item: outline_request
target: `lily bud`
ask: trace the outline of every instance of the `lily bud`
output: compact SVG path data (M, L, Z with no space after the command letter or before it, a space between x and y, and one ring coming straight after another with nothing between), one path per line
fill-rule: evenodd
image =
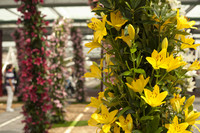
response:
M186 108L190 107L193 103L195 99L195 96L194 95L189 98L187 100L185 104L185 108Z
M131 40L133 40L135 37L135 31L134 27L130 24L128 26L128 32Z
M167 49L168 47L168 38L167 40L166 36L162 42L162 49Z

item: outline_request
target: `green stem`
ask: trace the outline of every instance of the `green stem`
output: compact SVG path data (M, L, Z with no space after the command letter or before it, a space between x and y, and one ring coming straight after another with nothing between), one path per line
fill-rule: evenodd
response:
M151 85L153 78L154 70L153 68L151 75L149 83L149 84L152 89L152 85Z
M159 52L161 48L160 37L160 22L159 24L159 30L158 28L159 32L158 45L158 50Z
M157 84L164 79L162 78L165 78L165 76L169 73L167 72L166 72L163 77L157 82Z
M156 78L156 85L158 82L158 78L159 72L160 71L156 70L157 77Z

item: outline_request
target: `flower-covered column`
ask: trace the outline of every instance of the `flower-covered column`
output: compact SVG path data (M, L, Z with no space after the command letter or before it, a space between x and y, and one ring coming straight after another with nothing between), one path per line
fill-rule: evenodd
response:
M84 61L83 48L81 44L82 40L82 35L80 29L73 28L71 31L71 39L73 43L74 53L74 59L73 59L75 63L74 68L74 73L76 80L76 91L77 95L76 97L78 102L84 102L85 100L85 94L84 81L85 79L81 76L83 76L85 71L84 66Z
M49 88L47 87L49 83L47 79L47 69L48 69L46 61L46 43L45 45L46 38L44 34L48 31L44 28L49 23L44 21L44 17L38 9L38 5L44 1L42 0L33 0L29 1L25 0L20 0L21 4L18 10L22 13L22 17L18 19L18 23L21 23L23 26L22 30L24 35L24 42L26 46L25 49L26 53L25 54L25 58L22 62L25 68L21 75L21 78L26 79L26 84L22 91L24 103L23 110L24 118L23 123L25 123L24 131L27 133L45 133L50 126L49 113L48 113L52 106L50 101L49 92L48 94ZM19 0L14 0L17 1Z
M192 126L197 127L195 124L199 124L198 118L200 113L193 110L194 96L189 97L181 86L185 85L184 79L189 77L185 74L191 71L200 69L200 63L197 59L190 65L185 62L181 56L181 52L186 52L188 48L196 49L200 44L194 44L194 40L191 36L187 29L196 29L195 25L195 21L190 21L184 16L179 14L179 9L173 9L170 5L169 0L122 0L118 1L114 0L99 0L99 6L93 10L98 16L98 18L92 18L88 27L94 30L94 35L93 40L84 46L91 48L88 53L95 48L101 47L106 50L105 57L101 59L100 65L94 62L91 66L91 72L84 73L84 77L92 77L101 80L107 88L104 92L100 92L98 98L92 97L89 106L96 108L96 110L91 116L91 118L88 122L89 125L98 127L100 133L156 133L189 132L193 131ZM102 45L103 40L111 46ZM100 73L105 73L105 80L104 80ZM104 69L102 63L105 59L106 63Z
M66 54L66 50L68 41L68 37L70 33L70 20L61 18L55 20L53 27L53 32L51 36L50 35L49 51L50 49L49 62L48 64L49 66L50 77L49 77L52 82L50 86L50 94L52 101L53 107L51 111L52 111L52 122L59 122L64 121L64 107L66 100L66 94L65 90L64 85L66 78L66 64L64 59L67 57Z

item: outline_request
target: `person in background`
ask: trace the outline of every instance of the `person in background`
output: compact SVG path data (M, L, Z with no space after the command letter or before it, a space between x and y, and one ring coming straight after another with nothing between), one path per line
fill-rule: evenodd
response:
M8 112L12 112L15 110L11 108L13 99L13 95L15 90L15 81L14 77L13 68L12 64L8 64L6 68L5 75L5 85L7 92L7 97L8 95L7 100L7 106L6 111Z

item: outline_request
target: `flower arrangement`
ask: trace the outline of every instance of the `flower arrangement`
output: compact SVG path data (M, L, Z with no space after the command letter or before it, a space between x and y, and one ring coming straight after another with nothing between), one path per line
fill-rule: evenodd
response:
M88 27L94 30L94 39L85 45L93 50L98 47L102 47L106 52L101 60L100 66L95 61L91 67L91 72L85 73L84 77L94 77L100 79L107 88L102 92L100 92L98 98L92 97L89 106L93 107L97 109L91 116L91 118L88 122L89 125L98 127L101 133L119 133L123 132L128 133L187 133L192 132L192 126L196 127L200 123L197 119L200 115L200 113L193 110L193 102L196 96L189 97L178 85L184 85L183 79L189 77L185 74L189 71L200 69L200 62L196 60L189 67L185 68L186 63L179 54L189 48L196 49L200 44L194 44L194 40L186 30L190 28L197 29L194 27L195 21L190 21L184 16L179 14L179 9L172 10L168 1L162 0L129 0L131 1L123 0L118 1L112 0L99 0L99 5L93 10L101 19L92 18ZM103 47L102 40L111 45L109 47ZM105 73L105 80L100 74ZM102 65L105 60L105 66Z
M44 21L44 17L38 9L38 5L44 1L42 0L33 0L29 1L25 0L15 0L16 2L20 1L21 3L18 9L22 14L21 18L19 18L17 23L23 25L22 29L23 33L24 44L20 44L24 46L25 51L24 59L21 65L24 65L24 69L21 75L21 79L26 79L26 85L23 87L22 92L24 104L22 108L23 109L24 119L22 122L25 123L24 132L27 133L45 133L50 126L49 113L48 113L52 106L50 101L48 84L51 82L47 80L47 70L48 70L46 58L46 37L44 34L48 31L44 28L49 23Z
M76 98L78 102L84 102L85 100L85 89L84 84L85 78L84 80L83 76L85 72L84 65L84 61L83 48L81 42L82 44L82 35L80 29L72 28L71 31L71 39L73 43L74 55L74 56L73 60L75 64L74 65L74 73L73 73L76 79Z
M50 96L52 100L52 103L53 107L51 111L52 111L52 122L60 122L64 121L64 108L66 100L66 95L67 95L65 91L64 85L66 78L66 64L64 59L67 57L66 54L66 50L68 41L68 37L70 33L70 21L72 20L62 18L58 18L60 19L55 20L53 26L53 32L51 36L50 35L50 40L49 47L48 47L50 52L48 57L49 57L48 61L49 71L50 72L49 77L52 82L51 83L49 87L50 89Z

